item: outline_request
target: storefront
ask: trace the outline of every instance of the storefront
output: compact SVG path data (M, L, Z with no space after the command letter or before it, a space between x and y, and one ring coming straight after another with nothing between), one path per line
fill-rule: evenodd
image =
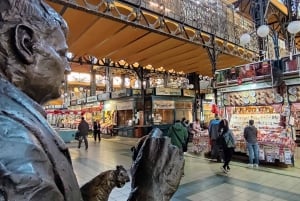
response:
M270 69L272 62L261 62L259 63L251 64L232 70L228 71L229 75L223 72L218 73L221 75L227 75L226 81L225 85L218 87L218 94L220 95L221 101L220 106L225 108L224 118L229 119L229 126L233 131L236 141L236 152L247 153L246 143L243 136L243 129L247 126L250 119L253 119L258 130L258 139L260 150L259 158L262 162L292 164L296 146L293 135L289 126L289 114L290 106L288 103L287 95L282 87L272 87L272 81L270 81ZM249 76L242 78L242 77L247 71ZM262 78L266 75L266 79ZM296 89L293 93L297 93ZM289 96L294 99L296 97ZM263 80L260 82L257 80Z
M139 125L139 126L143 126L143 115L141 114L143 111L143 103L142 94L140 89L124 89L116 91L111 93L111 98L109 101L105 101L104 105L110 104L114 106L114 110L112 110L115 116L110 118L113 120L113 133L114 133L120 136L131 137L135 137L135 127ZM103 115L108 117L110 116L108 111ZM107 118L104 119L108 120Z
M145 106L145 124L148 125L159 128L165 135L169 128L176 120L180 120L184 117L191 122L193 121L193 107L195 99L195 94L193 90L189 90L177 88L152 88L146 89Z

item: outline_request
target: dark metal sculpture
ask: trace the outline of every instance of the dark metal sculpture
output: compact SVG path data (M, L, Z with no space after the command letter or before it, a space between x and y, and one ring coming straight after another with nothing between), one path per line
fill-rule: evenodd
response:
M110 170L103 172L81 187L81 192L82 196L85 201L108 201L109 195L113 189L115 187L122 188L125 184L125 183L130 181L129 176L127 173L126 169L122 166L118 166L117 165L116 170Z
M140 140L133 150L135 152L133 157L134 161L131 169L132 179L132 183L131 185L132 189L128 201L166 201L170 200L173 195L176 191L180 183L181 178L183 174L184 160L183 155L180 153L178 148L172 145L169 137L164 137L161 131L157 127L151 131L150 134Z
M43 108L39 105L60 96L60 89L64 76L64 72L70 70L65 54L68 48L66 43L67 25L60 15L41 0L0 0L0 7L0 198L6 201L82 201L78 183L74 174L68 149L62 140L47 122Z

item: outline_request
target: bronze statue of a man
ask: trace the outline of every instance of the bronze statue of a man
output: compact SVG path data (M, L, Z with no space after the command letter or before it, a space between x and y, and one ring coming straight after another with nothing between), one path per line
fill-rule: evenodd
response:
M67 47L66 36L68 29L66 24L59 14L41 0L0 0L0 7L0 200L15 201L82 201L79 187L72 166L69 152L63 141L56 134L46 121L45 113L40 105L49 100L60 97L60 88L64 78L64 72L70 70L66 56Z

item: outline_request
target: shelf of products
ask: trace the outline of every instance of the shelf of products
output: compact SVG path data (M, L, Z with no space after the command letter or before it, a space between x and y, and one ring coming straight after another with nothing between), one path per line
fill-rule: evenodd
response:
M213 112L212 114L211 107L211 103L203 103L203 112L204 120L204 124L207 124L208 125L210 121L211 120L215 118L215 114Z
M253 119L258 130L258 140L260 148L260 160L263 160L267 162L275 162L276 159L286 164L291 164L291 159L295 149L295 143L293 139L287 136L286 129L283 129L280 125L280 114L274 111L271 106L264 106L260 107L251 107L244 109L247 107L241 108L236 108L231 115L229 126L232 130L234 134L236 141L236 147L235 151L238 152L247 153L246 143L243 134L243 129L247 126L250 119Z

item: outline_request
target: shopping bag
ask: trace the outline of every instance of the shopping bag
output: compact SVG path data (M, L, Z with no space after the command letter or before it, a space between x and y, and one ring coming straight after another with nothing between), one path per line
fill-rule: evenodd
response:
M75 140L80 140L80 132L78 130L75 134Z
M182 148L183 152L187 152L188 148L188 144L185 142L182 143Z

